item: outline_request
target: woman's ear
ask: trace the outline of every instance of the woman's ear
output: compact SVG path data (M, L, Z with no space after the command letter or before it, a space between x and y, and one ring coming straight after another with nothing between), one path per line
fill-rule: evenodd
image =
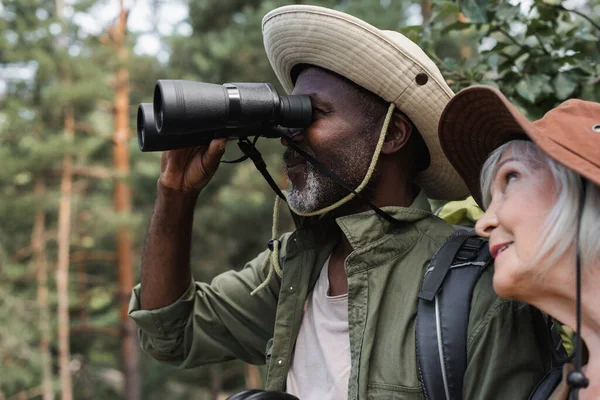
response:
M395 153L404 147L408 141L413 131L412 125L408 117L396 108L394 111L388 127L388 131L382 148L382 153L388 155Z

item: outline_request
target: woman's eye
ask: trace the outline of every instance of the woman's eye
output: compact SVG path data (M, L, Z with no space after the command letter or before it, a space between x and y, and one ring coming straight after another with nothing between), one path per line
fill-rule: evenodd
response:
M517 178L518 178L518 173L514 172L509 172L505 174L505 179L504 179L506 184L508 184L513 180Z

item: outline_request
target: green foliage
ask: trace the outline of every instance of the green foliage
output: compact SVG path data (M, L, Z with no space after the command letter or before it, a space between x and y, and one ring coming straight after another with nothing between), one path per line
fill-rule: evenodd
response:
M0 196L0 353L3 369L0 379L0 398L40 385L41 375L35 269L30 248L35 211L45 211L51 309L55 309L53 269L56 259L57 208L63 155L72 154L76 167L112 171L114 71L120 62L113 47L103 44L99 36L84 34L71 18L75 13L90 14L96 0L72 1L73 12L59 31L53 2L38 0L4 0L0 5L0 137ZM477 82L498 86L531 118L537 117L567 98L577 97L600 101L600 53L599 0L591 0L575 12L566 11L562 3L534 0L530 7L498 0L433 0L432 15L425 26L407 26L407 17L419 11L409 1L317 0L309 2L350 13L382 29L400 30L424 48L439 65L448 82L455 91ZM133 210L125 216L113 212L114 179L100 179L78 174L74 180L71 250L72 262L70 283L71 327L87 326L71 334L75 398L122 398L119 335L104 334L106 328L118 329L117 267L114 259L116 230L124 221L133 233L135 267L137 272L148 222L153 210L161 154L139 152L135 136L129 142L131 173L121 178L131 185ZM308 2L297 0L202 0L189 2L189 17L183 23L192 27L192 35L177 34L161 38L169 53L168 64L153 57L131 55L126 65L130 72L130 126L134 128L138 103L151 101L154 84L158 78L185 79L217 83L232 81L264 81L278 84L264 53L260 26L263 15L278 6ZM240 268L265 247L271 235L274 194L249 161L234 165L223 165L199 199L194 222L192 262L195 279L207 281L225 270ZM221 376L224 390L235 391L244 387L243 364L236 362L184 371L175 370L141 356L143 398L208 398L211 376ZM285 182L280 170L282 147L277 140L260 140L259 147L275 180L283 187ZM68 106L75 111L76 133L72 143L64 138L64 111ZM282 209L281 231L292 229L290 216ZM240 155L234 143L230 143L224 158L233 159ZM35 193L34 185L41 180L46 186L44 193ZM126 44L131 52L137 36L131 33ZM68 50L61 45L61 31L67 32ZM56 316L52 314L52 331L56 332ZM53 333L51 351L58 351Z
M456 90L478 83L489 84L499 87L515 104L532 118L539 118L547 111L568 98L574 97L596 101L600 100L600 25L594 21L600 21L600 8L597 1L591 1L582 9L572 11L565 8L562 3L534 0L529 8L522 4L496 0L460 1L456 3L447 1L435 1L436 12L429 24L428 29L411 36L435 57L452 88ZM442 56L438 45L444 34L452 34L468 40L464 49L471 57L466 58ZM466 18L461 18L457 11L457 4Z

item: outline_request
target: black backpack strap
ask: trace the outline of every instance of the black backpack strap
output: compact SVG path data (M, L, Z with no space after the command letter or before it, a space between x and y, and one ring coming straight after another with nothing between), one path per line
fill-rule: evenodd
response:
M487 240L476 236L473 229L456 231L435 254L426 273L421 291L419 295L416 326L416 338L417 358L425 399L430 400L455 400L462 399L463 379L467 364L467 352L466 348L468 323L472 294L477 281L492 259L489 250Z
M528 400L547 400L562 381L564 364L571 361L563 345L563 341L557 328L556 323L552 317L547 316L548 337L552 350L552 359L550 371L540 380L531 394Z

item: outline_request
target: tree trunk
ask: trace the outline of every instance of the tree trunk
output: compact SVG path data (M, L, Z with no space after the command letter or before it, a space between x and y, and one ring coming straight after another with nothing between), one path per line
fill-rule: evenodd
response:
M129 157L127 147L129 135L129 72L126 66L128 52L125 44L127 12L124 8L123 0L121 0L119 20L111 32L120 62L116 74L116 93L114 103L114 117L115 121L114 142L114 163L118 178L115 183L114 200L116 214L129 214L131 210L131 199L130 188L124 180L129 174ZM138 348L133 321L128 316L128 304L131 290L134 285L133 275L131 234L126 224L119 226L117 237L117 248L119 273L120 316L121 326L121 353L124 366L125 382L124 394L127 400L136 400L140 398L139 385L138 356Z
M211 400L218 400L219 396L222 391L223 377L222 371L222 366L217 364L209 365L210 387L210 391L211 395L210 396Z
M36 211L32 241L32 246L36 266L37 284L37 302L39 309L40 349L42 360L42 386L43 400L53 400L52 375L52 359L49 346L51 334L50 321L50 312L48 298L48 289L47 268L45 230L45 213L43 209L43 205L39 205ZM45 191L45 186L41 178L37 178L35 185L35 193L39 200L43 195Z
M426 26L428 25L432 15L432 1L430 0L421 0L421 5L422 15L423 19L422 26Z
M69 307L69 295L68 291L70 244L71 204L73 171L72 171L73 163L69 148L63 159L63 168L61 180L61 195L59 205L57 243L58 251L58 258L56 274L56 282L58 302L58 332L59 366L62 400L73 400L72 383L70 368ZM63 27L63 32L60 36L58 45L59 49L64 50L68 47L68 40L64 18L64 5L63 0L56 0L56 8L57 16ZM65 135L69 144L73 141L75 129L75 121L73 109L69 107L65 110L64 125ZM65 85L69 83L68 69L63 67L61 73L61 80Z
M245 383L247 389L258 389L262 388L262 381L259 369L256 365L249 364L245 364L244 367Z
M62 400L73 400L70 368L69 319L69 295L68 291L69 267L71 204L72 178L72 158L71 154L65 154L63 161L63 172L61 182L61 195L59 207L58 236L58 260L56 276L56 282L58 298L58 331L59 363ZM72 109L68 109L65 118L65 133L71 142L74 135L74 117Z

